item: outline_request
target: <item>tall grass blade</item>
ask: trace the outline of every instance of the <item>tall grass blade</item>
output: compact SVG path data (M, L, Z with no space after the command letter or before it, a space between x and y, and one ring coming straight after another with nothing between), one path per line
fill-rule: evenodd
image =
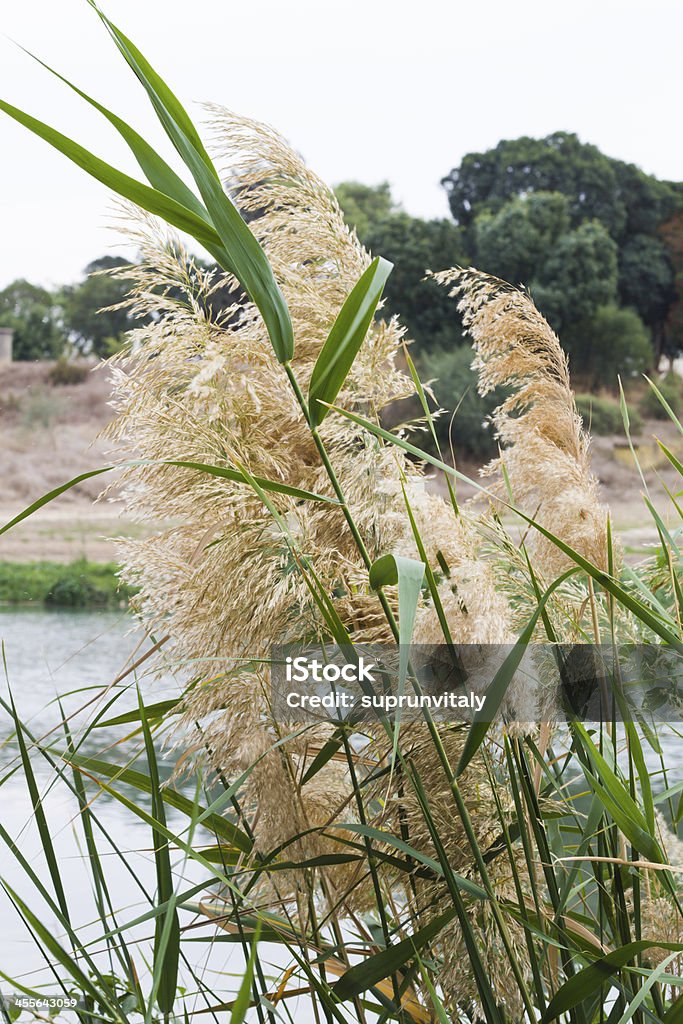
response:
M177 986L180 944L180 929L178 913L175 904L175 895L170 858L169 843L164 833L152 826L157 883L157 903L167 905L166 911L156 919L154 945L154 977L153 990L160 1010L167 1015L173 1011ZM141 695L138 690L139 707L150 777L153 816L165 830L166 824L164 802L162 796L155 748Z
M415 620L425 574L425 567L424 563L406 557L388 554L375 561L371 567L369 577L371 586L378 590L386 586L398 585L399 645L399 659L398 696L404 695L409 665L410 649ZM399 703L395 718L393 746L393 757L396 758L401 720L401 704Z
M152 214L161 218L179 230L188 233L212 253L222 250L222 242L217 232L194 212L163 193L121 172L66 136L4 100L0 100L0 109L63 154L83 170L122 197Z
M548 1024L590 997L624 967L634 962L638 955L655 945L661 948L678 951L683 950L683 945L664 941L655 943L645 940L639 940L620 947L577 973L563 984L551 1000L542 1019L542 1024Z
M357 964L350 968L333 986L334 995L342 1001L350 1000L401 969L411 962L417 953L435 938L438 934L456 915L455 909L451 908L438 916L418 932Z
M257 952L257 945L260 939L261 925L260 919L256 925L254 933L251 939L251 949L245 972L236 998L234 1002L230 1019L230 1024L243 1024L250 1005L250 997L254 973L254 969Z
M346 299L318 356L312 374L309 387L308 402L311 424L320 426L330 409L321 402L333 403L344 383L359 350L366 336L393 265L381 257L376 257L358 281Z
M107 119L126 142L151 186L174 200L193 212L211 227L207 212L197 197L187 185L146 140L124 120L100 103L35 55L25 50L28 55L77 94Z
M149 795L153 794L153 784L149 775L130 768L82 754L65 755L64 759L95 778L101 776L130 786ZM208 814L201 819L206 828L232 846L246 853L250 852L253 846L252 840L240 829L220 814ZM160 790L160 797L170 806L191 818L195 812L195 805L188 797L167 785ZM197 808L201 816L204 809Z
M502 704L510 684L523 658L539 619L543 613L548 601L556 589L578 570L570 569L551 585L541 598L530 620L494 677L486 692L485 702L480 711L474 714L473 723L469 730L456 771L456 778L462 775L479 749Z

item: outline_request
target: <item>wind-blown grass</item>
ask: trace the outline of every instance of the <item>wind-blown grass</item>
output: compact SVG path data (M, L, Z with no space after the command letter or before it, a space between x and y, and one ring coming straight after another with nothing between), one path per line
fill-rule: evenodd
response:
M456 289L475 347L482 391L504 384L509 395L494 417L502 449L473 506L460 507L456 469L381 427L381 410L416 389L432 430L422 385L396 368L401 326L373 318L388 267L366 253L346 227L333 195L271 129L213 109L214 146L231 174L231 198L184 108L126 36L101 15L119 50L140 81L197 191L193 191L123 120L96 105L130 145L149 184L134 181L7 103L0 107L143 210L135 214L142 256L130 302L133 311L156 313L152 325L133 333L131 352L113 363L118 415L115 427L130 509L179 524L124 549L125 576L141 588L136 607L147 629L189 679L180 703L138 707L120 718L107 691L85 726L35 737L8 700L17 746L15 764L28 785L49 881L44 883L3 825L0 836L59 926L58 936L7 881L6 890L66 992L77 991L81 1020L167 1019L207 1012L271 1021L286 1018L293 993L306 994L315 1020L480 1021L676 1021L683 1012L679 841L680 786L671 783L655 730L609 720L594 728L575 720L559 735L543 693L532 709L511 679L526 646L635 641L683 651L679 535L650 502L661 550L639 570L625 569L588 463L588 439L575 407L562 346L525 293L473 270L450 270L439 278ZM270 705L270 648L304 638L353 646L374 641L408 643L511 644L512 652L490 683L497 721L392 723L283 727ZM108 883L102 841L125 862L114 841L99 834L96 793L104 793L149 827L157 886L143 919L150 924L148 971L138 967L145 954ZM41 756L78 802L101 928L94 945L74 927L32 758ZM189 943L239 942L246 966L241 986L218 990L190 968ZM138 747L133 755L93 757L89 741L112 717ZM195 797L159 781L161 737L179 748ZM205 273L149 214L188 232L214 256L219 269ZM176 854L193 863L205 879L188 890L178 886L170 861ZM213 309L211 299L227 283L244 291L231 310ZM446 498L425 488L424 463L446 475ZM648 748L663 764L653 787L645 760ZM188 915L199 912L216 931L199 935ZM282 950L275 970L261 951L266 941ZM169 826L167 807L183 816L183 828ZM679 495L671 494L674 519L681 516ZM402 683L412 669L400 658Z

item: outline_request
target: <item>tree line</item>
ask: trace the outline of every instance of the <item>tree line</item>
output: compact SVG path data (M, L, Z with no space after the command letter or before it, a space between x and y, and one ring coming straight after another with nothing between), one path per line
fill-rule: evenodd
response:
M430 220L410 216L394 201L388 184L341 183L335 190L347 220L371 252L380 253L396 264L386 289L386 314L398 313L415 345L416 356L423 373L439 379L442 394L458 397L460 424L468 422L487 444L481 429L483 404L472 387L471 354L464 341L455 303L434 282L424 279L425 270L471 264L511 282L524 285L558 333L569 356L574 381L587 392L615 388L618 375L626 379L657 368L663 356L673 359L683 351L683 183L662 181L579 140L575 134L558 132L541 139L525 138L502 142L487 152L469 154L442 179L452 217ZM107 272L126 265L122 258L106 256L88 265L80 282L52 291L19 279L0 292L0 325L13 327L15 359L53 359L67 350L103 357L116 350L131 325L126 309L98 310L120 304L129 286L125 277Z
M569 357L574 385L588 392L616 389L618 377L627 380L658 368L663 356L672 360L683 352L683 183L661 181L632 165L605 155L595 146L581 142L575 134L558 132L541 139L525 138L502 142L487 152L469 154L442 179L450 207L451 219L425 220L408 215L393 201L389 186L343 182L335 190L346 217L366 246L396 263L387 287L386 313L399 314L415 344L415 356L423 373L438 379L437 394L448 409L459 402L458 419L476 449L491 447L481 424L500 396L485 401L477 397L469 347L465 345L455 304L436 283L424 279L424 269L440 270L456 264L474 266L526 288L560 337Z
M102 357L113 354L122 344L126 333L133 326L126 309L109 309L123 301L131 284L124 276L112 275L111 271L128 266L128 262L121 257L105 256L88 263L80 282L51 290L34 284L24 279L15 280L0 292L0 326L13 328L13 358L17 360L50 360L72 353Z

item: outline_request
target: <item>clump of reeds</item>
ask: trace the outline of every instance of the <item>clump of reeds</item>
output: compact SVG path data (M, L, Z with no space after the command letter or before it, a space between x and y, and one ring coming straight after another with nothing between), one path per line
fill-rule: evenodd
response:
M452 289L450 294L459 298L458 306L475 350L480 392L483 396L502 386L510 393L492 415L502 454L486 470L488 475L498 474L504 468L512 500L515 504L597 566L607 568L607 508L600 502L597 482L589 467L589 439L576 408L570 381L567 358L555 334L524 291L474 269L455 268L435 275L436 280ZM539 567L551 580L571 564L569 557L548 539L532 532L528 541Z
M151 635L165 635L165 656L189 681L165 733L181 752L180 766L200 778L205 764L222 788L219 814L160 786L149 710L141 700L137 719L148 762L148 776L113 766L109 777L149 790L158 884L152 993L147 1003L134 967L112 942L136 1010L173 1012L182 940L168 851L173 845L208 869L212 890L199 909L244 944L246 979L232 1009L243 1017L250 997L261 1020L272 1019L294 975L327 1019L376 1011L399 1022L552 1020L566 1013L578 1024L598 1019L610 984L622 1022L642 1011L662 1020L677 981L661 972L677 969L680 906L669 841L656 817L640 733L628 722L625 770L616 758L614 721L595 732L572 721L568 743L554 748L543 691L529 702L514 674L530 639L545 640L553 657L557 642L635 636L682 651L678 547L666 528L659 531L670 584L655 595L636 575L623 575L588 461L588 440L576 411L562 346L525 293L475 271L456 268L436 276L456 294L475 348L482 392L503 384L509 395L493 415L502 453L487 473L483 507L457 504L457 470L381 426L382 409L416 391L432 424L423 387L397 367L401 324L375 317L388 267L365 251L345 224L333 194L271 128L210 107L215 163L182 106L126 37L102 15L115 42L143 85L197 188L193 192L140 136L106 112L134 152L150 185L122 177L5 103L3 108L114 188L128 202L142 261L124 273L134 281L129 306L151 322L133 333L129 350L111 362L117 417L108 435L118 450L128 510L159 525L149 539L125 542L123 576L138 588L137 611ZM271 703L271 648L303 640L355 645L378 641L469 646L475 661L482 645L507 644L491 684L491 722L373 722L355 730L329 722L293 729L277 719ZM67 751L84 820L92 826L80 770L104 788L107 763L80 758L67 730ZM189 829L210 828L217 843L208 856L166 825L164 803L169 800L189 818ZM257 946L261 926L288 951L275 992L269 990ZM88 991L88 1007L116 1005L116 984L79 975L75 957L56 957ZM206 271L168 227L188 232L211 253L216 266ZM425 476L430 462L450 484L442 497ZM103 874L88 832L89 853L100 899ZM40 819L50 866L55 861Z

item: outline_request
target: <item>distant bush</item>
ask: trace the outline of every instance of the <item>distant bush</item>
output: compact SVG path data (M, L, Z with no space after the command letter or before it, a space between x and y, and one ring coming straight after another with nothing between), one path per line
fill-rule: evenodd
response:
M477 375L471 368L473 353L469 346L460 346L454 349L436 348L419 356L419 371L423 380L434 380L433 390L439 405L447 411L436 420L436 431L444 453L448 453L451 441L456 452L464 453L475 458L488 458L495 454L496 447L489 417L504 396L498 391L483 398L477 392ZM457 409L455 415L451 421L452 414Z
M650 368L652 360L652 349L647 329L634 310L607 305L598 309L590 319L571 330L566 330L560 335L570 354L570 366L574 379L581 379L590 390L605 387L611 390L616 389L618 375L623 379L637 377Z
M671 408L676 416L680 415L683 410L683 380L674 373L668 373L663 379L654 381L662 396ZM641 403L641 410L645 416L664 420L668 418L668 414L660 402L653 389L649 385Z
M44 601L46 606L73 608L97 608L106 607L109 603L109 595L106 591L98 589L83 573L77 571L67 571L54 582L45 596Z
M48 374L48 380L54 386L59 386L76 385L84 382L88 375L88 368L80 364L69 361L66 357L62 356L56 362Z
M54 421L64 408L62 399L54 395L47 389L41 387L29 391L22 403L22 422L25 427L32 429L39 427L47 428L51 427Z
M578 412L582 416L586 430L597 435L607 435L624 433L624 424L619 402L611 398L594 396L589 394L578 394L575 399ZM642 430L643 424L642 418L636 409L629 407L630 431L636 435Z
M21 403L19 395L13 391L2 393L0 393L0 414L15 414L21 409Z
M0 562L0 604L23 604L34 603L52 607L81 608L117 608L126 603L135 591L120 583L117 575L118 567L112 563L98 564L82 559L69 564L49 562L23 563Z

